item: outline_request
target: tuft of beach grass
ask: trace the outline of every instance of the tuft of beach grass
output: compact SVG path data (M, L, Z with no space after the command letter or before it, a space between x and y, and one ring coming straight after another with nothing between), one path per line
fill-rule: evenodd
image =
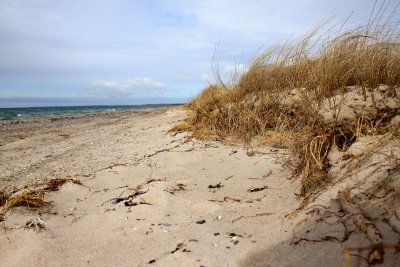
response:
M12 194L7 193L5 190L0 191L0 221L4 221L4 217L7 212L12 209L16 207L23 206L31 208L37 208L49 204L45 199L46 192L51 191L58 191L63 184L69 182L83 186L80 180L74 179L64 179L66 178L59 179L49 178L48 180L42 183L35 184L32 188L25 189L21 190L17 190Z
M361 136L389 133L398 136L398 125L394 126L390 123L399 113L398 106L388 104L400 102L400 38L399 23L391 23L389 19L373 18L367 25L355 27L345 30L343 25L323 30L324 26L319 27L295 41L290 41L267 49L251 61L246 72L237 76L234 80L227 84L217 75L217 83L209 85L200 94L185 105L189 112L185 122L174 127L173 131L192 131L195 138L221 140L229 137L249 143L255 138L261 139L265 143L288 148L293 152L296 162L293 174L301 178L303 195L313 191L327 183L331 178L328 174L329 162L327 157L333 146L343 152ZM352 105L349 94L358 92L362 102L369 103L378 111L370 114L365 112L346 117L345 109ZM376 95L382 96L380 104L376 104ZM324 112L330 113L330 119L324 116ZM383 93L382 87L386 88Z

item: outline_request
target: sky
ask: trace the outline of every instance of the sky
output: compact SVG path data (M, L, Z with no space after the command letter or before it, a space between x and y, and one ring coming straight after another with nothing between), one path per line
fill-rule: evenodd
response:
M183 102L195 96L213 80L212 60L217 50L218 68L227 80L234 69L245 68L246 64L263 48L301 35L326 20L343 21L352 13L349 24L368 21L375 0L307 0L299 1L277 0L271 1L243 0L76 0L0 0L0 107L13 106L105 104L134 104ZM397 1L386 1L389 11Z

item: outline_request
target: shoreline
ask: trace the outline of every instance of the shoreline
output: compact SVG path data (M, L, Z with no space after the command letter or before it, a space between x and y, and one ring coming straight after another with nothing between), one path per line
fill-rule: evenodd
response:
M0 122L0 152L2 156L0 163L4 167L3 171L0 175L0 183L4 180L9 180L14 176L19 177L25 169L30 170L35 164L45 160L48 160L52 153L52 147L57 147L55 153L63 154L68 147L68 142L76 140L79 142L84 142L77 139L69 140L72 135L85 135L84 131L94 131L98 128L104 128L114 124L118 124L133 117L142 120L164 112L170 108L169 107L160 108L133 110L128 110L111 112L69 115L38 118L30 120L4 121ZM22 163L16 163L16 166L12 166L16 175L11 172L7 172L14 158L19 158ZM25 155L28 153L37 153L42 156L30 155ZM23 153L20 158L16 155ZM7 151L12 154L9 157ZM82 136L86 139L88 137Z
M76 106L59 106L37 107L28 107L6 108L0 108L0 115L2 110L13 110L36 109L63 109L94 108L106 108L105 110L91 111L85 111L68 113L56 115L54 114L42 115L38 115L30 117L20 117L21 114L17 114L18 117L11 119L1 119L0 122L17 122L15 121L23 122L33 120L39 120L49 118L72 117L86 115L91 115L107 113L120 112L126 111L145 110L163 108L177 108L184 104L146 104L144 105L104 105ZM124 109L109 109L112 107L117 108L124 107Z

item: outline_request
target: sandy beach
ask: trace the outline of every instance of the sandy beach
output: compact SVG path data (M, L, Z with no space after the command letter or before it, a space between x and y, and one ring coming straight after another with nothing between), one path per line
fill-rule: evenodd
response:
M2 0L0 7L0 267L40 266L225 267L376 267L400 267L400 1L250 1L62 1L52 0L20 1Z
M1 225L0 240L0 266L273 266L345 266L343 248L362 246L369 243L363 234L345 223L340 223L341 211L334 194L327 198L321 198L316 206L295 213L302 201L297 195L301 185L297 179L289 179L290 153L286 150L273 147L263 147L251 152L240 144L231 145L210 141L199 141L190 137L188 133L169 133L172 127L183 120L186 113L180 109L165 109L158 109L83 115L18 122L2 122L0 130L0 181L3 189L14 192L51 179L70 179L56 191L45 192L45 201L49 203L41 208L15 207L7 212ZM386 243L398 242L398 234L385 223L377 221ZM395 251L387 249L383 266L395 266L399 258ZM362 257L351 257L352 267L359 261L365 265ZM384 211L374 206L371 211L377 214ZM70 182L79 180L81 184Z

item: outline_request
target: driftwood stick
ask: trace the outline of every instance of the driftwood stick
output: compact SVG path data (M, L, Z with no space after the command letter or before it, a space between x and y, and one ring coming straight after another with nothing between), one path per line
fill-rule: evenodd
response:
M353 217L353 221L356 226L363 232L372 243L372 252L368 255L368 260L370 264L377 263L383 263L384 258L383 257L384 251L383 240L382 235L379 230L376 226L370 219L366 212L351 202L350 195L350 191L341 192L341 190L338 194L341 206L346 213Z

